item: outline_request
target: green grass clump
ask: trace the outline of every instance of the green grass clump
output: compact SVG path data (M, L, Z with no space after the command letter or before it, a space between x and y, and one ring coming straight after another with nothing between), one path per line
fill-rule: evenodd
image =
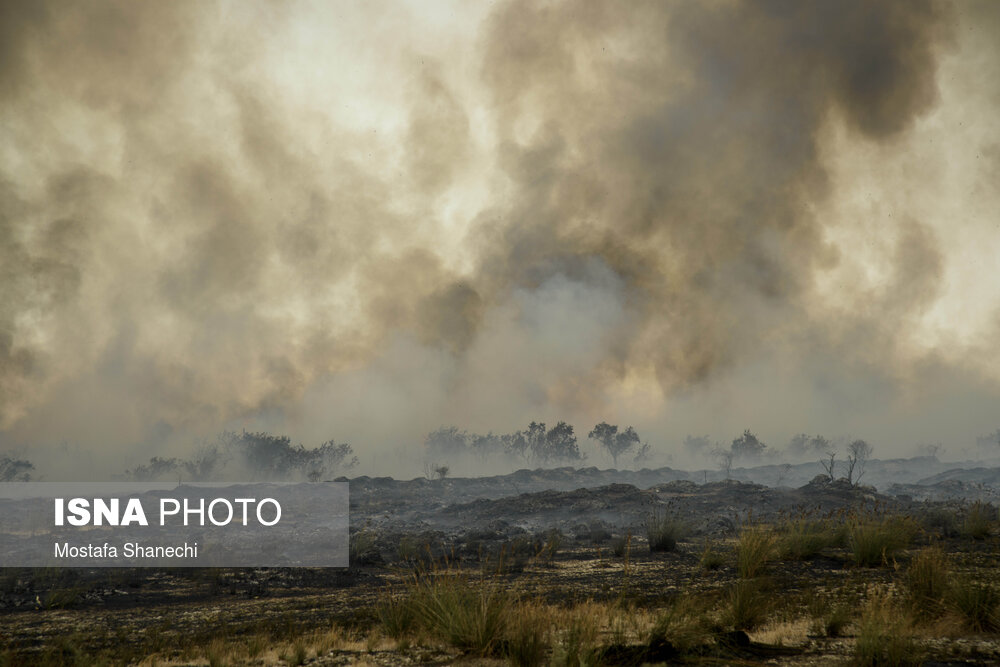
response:
M889 564L895 555L909 544L914 534L914 525L905 518L872 518L857 520L850 525L848 543L852 559L856 565L864 567L877 567Z
M668 513L652 515L646 522L646 529L650 552L669 552L675 549L678 541L686 535L686 526L681 520Z
M905 582L911 604L918 615L925 616L939 616L944 610L944 600L949 584L949 565L945 554L937 547L924 548L913 557L905 576Z
M948 604L959 616L968 630L975 632L994 632L1000 629L1000 593L992 586L969 577L965 577L954 582L948 593Z
M752 578L763 574L769 561L775 556L777 539L773 532L761 526L754 526L742 529L735 546L738 575L743 578Z
M904 667L920 664L921 660L910 631L910 624L904 613L886 596L875 596L867 605L858 621L853 663L862 667Z

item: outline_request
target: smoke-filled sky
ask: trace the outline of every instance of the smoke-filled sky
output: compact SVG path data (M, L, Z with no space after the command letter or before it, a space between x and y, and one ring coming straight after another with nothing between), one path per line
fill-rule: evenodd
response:
M419 447L423 433L446 423L477 431L511 431L533 419L570 421L584 434L597 420L634 424L654 448L669 448L689 432L725 440L750 427L777 445L799 431L866 436L882 455L929 443L963 445L1000 422L1000 2L750 2L53 2L4 0L0 5L0 449L22 451L63 442L140 460L226 428L266 428L311 445L330 438L353 443L364 466L401 447Z

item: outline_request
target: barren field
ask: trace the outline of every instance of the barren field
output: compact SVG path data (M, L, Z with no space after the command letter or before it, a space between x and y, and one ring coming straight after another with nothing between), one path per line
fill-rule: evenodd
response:
M399 481L364 477L351 480L352 565L349 569L171 570L4 570L0 584L0 665L446 664L583 665L696 664L1000 664L1000 541L992 495L996 469L978 469L975 484L937 479L895 487L895 496L821 477L793 488L726 480L697 482L671 470L631 472L559 469L486 478Z

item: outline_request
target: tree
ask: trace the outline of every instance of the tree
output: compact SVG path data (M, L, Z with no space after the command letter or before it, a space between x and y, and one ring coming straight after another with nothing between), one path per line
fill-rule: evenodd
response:
M497 436L491 432L485 435L474 435L470 437L470 448L481 460L485 461L492 456L501 452L504 450L504 444L501 437Z
M597 441L612 456L615 467L617 467L617 458L624 453L639 445L641 439L631 425L619 433L617 425L611 425L605 422L601 422L595 426L588 436L589 438Z
M808 455L822 454L828 451L830 447L830 440L821 435L810 436L804 433L800 433L792 438L789 443L788 449L790 453L801 456Z
M724 473L727 480L731 479L731 471L734 459L734 452L730 449L725 449L720 446L716 448L712 451L713 456L716 460L720 468Z
M865 466L873 451L873 447L865 441L859 439L852 442L848 447L848 466L847 478L849 482L855 485L859 483L864 473Z
M523 432L518 431L512 434L506 434L501 436L501 440L504 452L513 458L518 458L527 461L530 455L529 443Z
M820 460L821 465L829 477L832 482L835 478L834 472L836 453L832 451L829 451L825 453L828 458Z
M0 482L7 482L16 481L25 482L30 480L31 476L30 471L34 469L34 465L27 460L13 459L5 456L0 458Z
M155 456L150 459L148 464L141 464L132 469L126 471L125 475L131 479L142 482L160 480L168 476L172 476L180 469L180 462L175 458L164 458Z
M573 427L565 422L561 421L551 429L547 431L544 423L532 422L529 426L526 436L532 455L543 464L555 461L577 461L583 458L579 450Z
M579 450L573 426L561 421L546 434L546 441L548 457L552 460L568 462L582 460L583 456Z
M330 439L312 450L300 445L292 445L288 436L277 436L264 432L253 433L244 431L240 434L230 433L222 435L228 450L241 459L257 479L271 480L302 476L313 481L331 475L338 469L351 469L359 463L349 443L338 444Z
M758 459L767 446L756 437L748 428L741 436L732 441L731 450L735 458L740 459L747 460Z
M463 454L468 448L469 435L453 426L447 427L442 427L428 434L425 438L424 444L429 453L434 456L453 457Z
M685 436L683 443L684 447L692 454L701 454L710 451L711 443L709 436L693 436L689 434Z

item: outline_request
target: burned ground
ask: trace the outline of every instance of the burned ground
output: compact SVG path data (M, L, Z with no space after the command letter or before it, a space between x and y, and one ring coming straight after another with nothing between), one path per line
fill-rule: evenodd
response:
M634 472L601 471L591 468L524 471L492 478L401 481L362 477L351 480L352 566L346 569L5 570L0 588L4 664L428 664L517 662L508 654L510 638L485 652L457 646L423 631L392 637L381 609L387 601L412 593L415 582L456 577L504 592L520 610L543 609L553 623L591 623L593 630L587 660L592 664L637 664L641 662L826 664L856 659L874 601L886 599L910 611L909 573L924 550L936 547L946 556L948 577L996 590L1000 553L995 512L990 504L990 471L972 470L894 488L896 495L819 476L795 488L729 480L694 482L688 473L668 469ZM945 602L930 620L913 614L909 660L991 665L1000 660L999 609L991 608L985 626L972 629ZM682 641L651 637L658 623L686 600L695 600L704 614L703 637L682 652ZM891 524L905 534L905 542L884 549L874 562L859 562L850 530ZM674 550L651 552L647 535L648 522L653 517L672 517L680 527ZM746 538L759 533L772 542L760 572L745 577L738 551ZM814 552L794 556L783 545L797 529L821 526L826 539ZM731 616L733 602L747 584L764 617L754 621ZM565 658L567 631L551 629L542 661L556 664ZM983 497L958 494L953 489L983 490ZM970 533L972 520L981 521L986 533ZM837 613L847 616L837 628ZM952 493L938 492L945 482Z

